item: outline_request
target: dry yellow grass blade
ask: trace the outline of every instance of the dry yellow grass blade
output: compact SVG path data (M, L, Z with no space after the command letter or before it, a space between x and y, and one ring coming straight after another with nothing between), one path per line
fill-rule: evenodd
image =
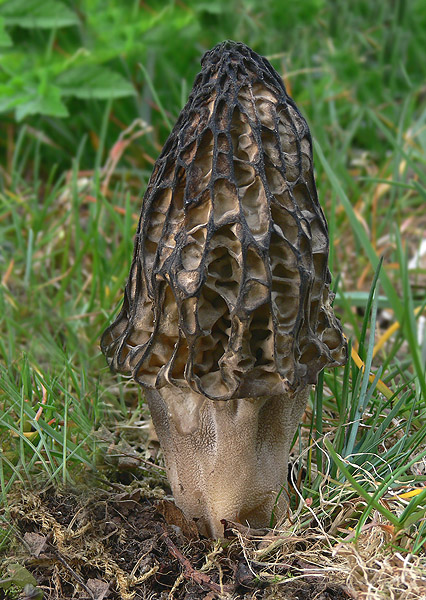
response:
M397 497L401 499L408 499L418 495L424 491L425 489L426 491L426 487L421 487L417 488L408 492L402 493L403 494L398 494Z
M388 399L393 398L394 394L390 388L380 379L379 379L376 386L379 391ZM355 363L361 370L365 370L365 363L360 357L356 350L352 347L351 356ZM369 375L369 380L372 384L376 376L371 372Z
M373 358L383 346L389 339L400 327L400 323L397 321L391 325L380 337L377 343L374 347L373 352ZM414 314L417 316L421 311L423 307L418 307L414 310Z

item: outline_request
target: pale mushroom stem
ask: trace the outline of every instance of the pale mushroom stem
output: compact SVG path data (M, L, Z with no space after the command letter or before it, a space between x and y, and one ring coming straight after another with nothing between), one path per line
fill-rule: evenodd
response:
M196 522L200 533L210 537L222 537L224 532L223 519L248 525L255 528L269 526L273 513L276 522L285 515L288 503L286 487L290 446L305 407L310 385L294 394L268 397L236 399L227 401L214 401L195 393L176 389L147 390L146 395L154 424L165 457L167 473L177 505Z

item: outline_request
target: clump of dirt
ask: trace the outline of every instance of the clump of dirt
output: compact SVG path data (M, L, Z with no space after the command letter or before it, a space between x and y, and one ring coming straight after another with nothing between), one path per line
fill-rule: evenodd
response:
M204 600L227 599L347 600L354 597L342 584L335 572L330 578L326 571L312 570L312 563L303 559L303 553L289 553L288 558L272 564L268 559L281 542L280 534L269 531L253 531L231 523L224 523L224 540L216 541L200 537L193 522L189 522L171 500L165 500L162 488L151 490L138 481L129 486L114 484L112 490L59 490L53 487L38 493L22 490L10 501L9 510L16 532L16 536L3 563L0 574L12 563L23 565L37 580L37 588L22 593L20 598L36 598L36 590L43 590L43 599L142 600ZM287 536L287 541L295 548L302 538Z

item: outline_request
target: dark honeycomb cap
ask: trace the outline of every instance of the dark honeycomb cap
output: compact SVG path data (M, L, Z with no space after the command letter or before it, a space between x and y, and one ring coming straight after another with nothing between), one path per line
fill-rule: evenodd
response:
M328 263L328 233L326 221L318 200L314 178L311 136L306 122L287 93L281 78L268 61L241 43L226 41L203 55L202 66L187 103L156 162L143 201L131 269L120 314L103 335L100 346L113 370L130 375L143 386L157 389L167 384L190 388L212 399L221 400L278 394L289 388L295 390L315 382L322 368L345 364L348 348L332 309Z

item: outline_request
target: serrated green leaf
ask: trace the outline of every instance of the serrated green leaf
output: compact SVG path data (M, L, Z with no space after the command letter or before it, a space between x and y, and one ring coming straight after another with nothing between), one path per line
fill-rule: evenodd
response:
M65 5L57 0L8 0L10 1L0 6L0 16L4 18L5 25L17 25L23 28L57 28L70 26L80 24L77 15Z
M0 18L0 47L8 47L12 46L12 40L6 30L5 31L4 19L1 15Z
M62 95L67 96L74 96L81 99L98 99L105 100L130 96L136 93L134 87L125 79L121 75L106 68L94 65L87 65L73 68L63 73L56 79L56 83L61 89Z
M68 112L66 107L61 100L61 91L57 86L49 85L46 92L42 96L42 94L35 95L25 102L18 105L16 109L16 119L20 121L29 115L40 114L48 116L61 117L68 117Z
M21 565L17 563L13 563L8 566L8 572L9 576L14 584L18 586L23 588L27 584L37 585L37 581L33 576L26 568Z
M13 86L4 85L0 85L0 113L8 111L15 107L21 103L27 101L31 100L31 95L25 94L21 91L14 89Z

